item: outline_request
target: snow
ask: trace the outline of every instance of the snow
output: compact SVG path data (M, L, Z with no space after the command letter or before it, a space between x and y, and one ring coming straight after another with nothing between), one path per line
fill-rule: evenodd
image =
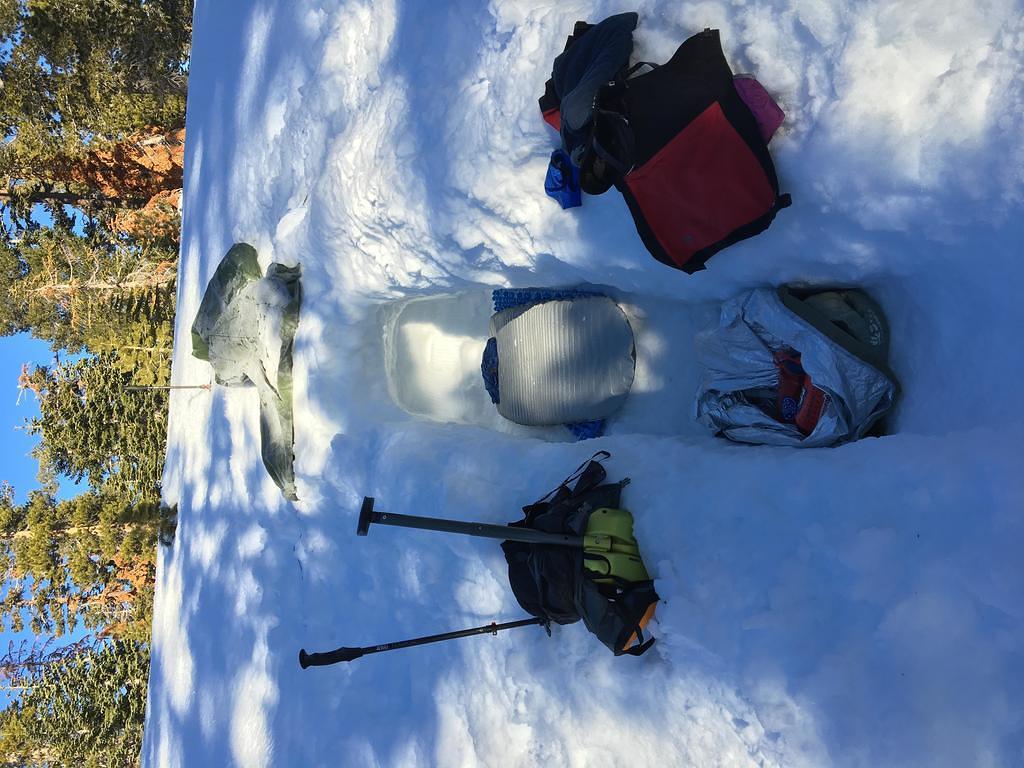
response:
M195 13L174 384L209 382L210 366L190 357L189 326L214 267L235 241L252 243L262 262L301 263L305 297L294 356L298 503L285 502L259 460L258 399L248 389L177 390L172 397L165 497L180 508L177 539L160 557L143 764L150 766L616 766L625 764L763 766L1004 766L1024 761L1024 595L1020 383L1024 371L1021 244L1024 162L1024 14L1013 0L640 2L636 57L664 61L684 38L707 26L719 27L734 72L755 72L788 115L772 146L783 188L795 201L767 232L714 256L707 271L690 277L661 266L644 251L622 200L612 192L567 212L543 194L544 169L557 137L541 122L535 101L573 23L629 9L617 3L387 0L200 0ZM390 395L384 328L400 303L487 293L492 287L582 283L614 287L637 329L638 375L628 404L605 438L579 443L447 410L444 422L407 413ZM686 363L700 317L746 288L786 282L861 285L885 307L893 332L891 362L903 388L888 436L816 451L744 446L715 439L690 421L697 376ZM333 667L300 670L296 652L377 643L520 617L496 542L382 527L356 539L358 502L370 494L383 510L506 523L599 448L610 451L609 474L633 478L624 498L660 595L655 647L643 658L615 658L579 625L514 631L373 656ZM472 347L468 303L449 319L424 316L422 333ZM440 397L458 412L455 380L468 366L458 348Z

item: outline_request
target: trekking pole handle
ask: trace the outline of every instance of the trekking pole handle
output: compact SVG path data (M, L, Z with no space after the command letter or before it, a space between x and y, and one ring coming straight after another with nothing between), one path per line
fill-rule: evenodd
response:
M348 662L359 658L365 654L363 648L349 647L342 647L329 652L308 653L302 648L299 653L299 664L303 670L311 666L325 666L341 662Z

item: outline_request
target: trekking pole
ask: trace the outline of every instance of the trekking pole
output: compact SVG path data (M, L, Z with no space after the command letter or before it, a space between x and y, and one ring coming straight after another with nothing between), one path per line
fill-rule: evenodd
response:
M590 543L590 537L547 532L529 528L452 520L448 519L406 515L374 511L374 497L364 497L357 525L357 535L366 536L370 525L374 523L386 525L421 529L537 544L558 545L583 548L585 543Z
M201 389L210 390L212 386L208 383L200 385L137 385L124 387L126 391L132 391L165 390L186 389Z
M351 661L365 655L466 637L474 635L490 633L496 635L498 631L532 625L547 625L547 621L540 618L532 618L498 624L493 622L484 626L367 647L341 647L328 652L308 653L303 648L299 653L299 664L304 669L313 666L322 666Z

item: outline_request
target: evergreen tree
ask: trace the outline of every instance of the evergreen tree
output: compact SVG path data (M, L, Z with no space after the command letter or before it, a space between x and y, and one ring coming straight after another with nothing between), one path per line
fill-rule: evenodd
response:
M38 680L48 668L79 653L85 652L93 648L96 641L92 636L88 635L73 642L58 645L52 635L43 640L37 639L30 644L26 639L15 645L13 640L9 642L7 652L0 656L0 687L9 692L27 690Z
M24 233L17 244L0 243L0 333L7 334L30 330L34 336L49 341L54 349L108 351L114 348L110 339L126 338L134 341L127 346L143 346L153 352L158 346L165 359L160 365L169 366L176 272L176 252L166 244L132 240L98 228L84 237L55 222L54 226Z
M41 441L34 453L43 467L76 480L87 479L91 485L130 504L159 498L159 492L166 438L167 392L163 390L128 391L133 382L132 373L126 373L114 352L47 367L37 367L22 379L39 397L40 416L28 421L29 432L40 436Z
M114 641L72 656L47 667L18 702L0 714L0 758L19 765L52 768L129 768L137 765L141 747L148 676L149 654L146 644Z
M9 486L0 484L0 617L4 626L60 636L83 624L108 643L59 657L41 649L0 659L0 677L24 693L17 703L0 713L0 764L63 766L115 766L136 764L141 737L155 568L156 542L172 531L173 515L159 507L159 488L166 437L166 392L127 390L127 384L165 384L169 377L177 249L177 201L180 195L185 92L193 0L0 0L0 247L0 336L28 330L58 350L87 351L94 356L24 371L21 384L40 395L40 416L28 425L39 438L40 488L18 505ZM69 501L57 501L53 479L58 474L89 481L90 490Z
M183 125L185 84L193 4L185 0L0 0L0 36L11 46L0 70L5 86L0 97L0 114L8 125L22 126L25 118L46 129L50 137L67 146L93 139L116 139L151 124L174 128Z
M27 623L35 634L65 635L81 623L99 635L144 640L150 631L157 542L169 520L169 514L153 501L130 506L102 492L90 492L60 503L49 494L36 491L21 505L14 505L10 498L0 499L0 575L4 580L0 614L4 626L20 632Z
M0 204L5 215L2 225L8 240L14 240L37 227L32 218L40 205L54 219L67 217L66 205L78 209L89 222L104 221L109 225L115 221L120 209L135 209L145 206L156 196L182 188L184 131L169 131L151 127L116 141L103 142L92 136L87 144L66 146L67 141L55 139L24 120L10 130L8 139L0 147L0 179L4 180L0 194Z
M160 147L151 144L184 125L185 91L192 2L185 0L0 0L0 123L5 139L0 145L0 203L5 240L16 239L33 228L33 210L42 205L55 220L65 214L65 205L79 209L89 220L113 218L112 208L144 206L158 191L180 188L181 164L149 164L145 158Z
M0 323L2 335L28 330L59 348L81 349L89 336L120 334L125 323L110 323L124 307L154 307L147 315L164 313L175 272L178 230L174 191L181 187L184 99L192 0L0 0L0 119L5 141L0 142ZM151 339L131 346L152 348Z

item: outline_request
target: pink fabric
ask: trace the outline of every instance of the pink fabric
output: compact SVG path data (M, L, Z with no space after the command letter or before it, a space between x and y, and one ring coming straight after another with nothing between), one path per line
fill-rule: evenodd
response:
M751 111L757 123L765 143L770 141L775 132L784 120L785 114L759 82L751 75L736 75L734 79L734 85L741 98Z

